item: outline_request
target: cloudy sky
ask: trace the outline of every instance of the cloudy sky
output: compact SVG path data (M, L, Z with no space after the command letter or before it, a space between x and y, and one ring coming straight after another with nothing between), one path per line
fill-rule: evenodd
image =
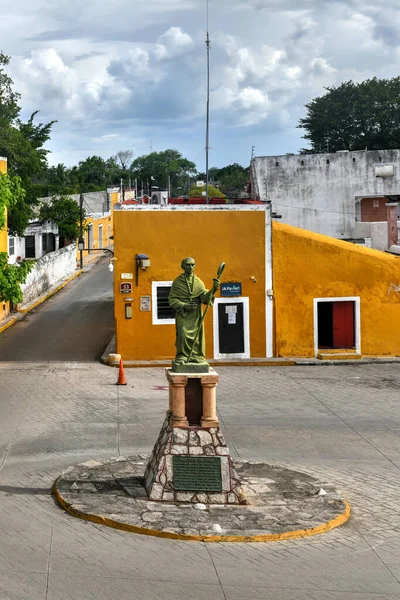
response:
M132 149L137 156L174 147L204 171L206 87L206 0L2 0L0 18L0 50L13 57L8 70L22 96L23 115L26 119L32 111L40 109L40 121L57 120L49 147L52 152L49 159L52 164L60 162L70 166L94 153L107 158L119 150ZM400 75L400 2L396 0L209 0L209 28L211 40L210 166L223 166L236 161L247 167L254 146L256 155L271 155L295 152L306 145L296 124L304 112L304 104L323 92L323 88L350 79L358 81L374 76L391 77Z

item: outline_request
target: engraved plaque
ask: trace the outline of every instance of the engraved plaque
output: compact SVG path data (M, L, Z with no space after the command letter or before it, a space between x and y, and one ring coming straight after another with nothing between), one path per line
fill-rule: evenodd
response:
M221 458L217 457L197 456L187 456L175 455L173 458L173 466L174 486L175 490L180 491L217 492L222 492Z

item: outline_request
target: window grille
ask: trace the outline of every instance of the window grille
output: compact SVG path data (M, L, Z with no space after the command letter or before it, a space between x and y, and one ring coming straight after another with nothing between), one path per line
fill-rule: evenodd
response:
M152 320L153 324L175 324L175 316L174 312L169 305L168 298L172 283L172 281L152 282Z

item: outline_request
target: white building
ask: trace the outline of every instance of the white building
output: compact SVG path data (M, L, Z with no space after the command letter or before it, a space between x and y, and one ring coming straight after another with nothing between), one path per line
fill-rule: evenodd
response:
M59 246L59 237L58 226L54 223L50 221L40 222L42 221L31 221L26 229L24 237L12 236L8 236L8 245L9 263L12 264L19 262L25 259L38 259L53 251L58 250Z
M384 150L380 151L362 151L262 157L252 158L251 166L252 194L254 198L272 202L272 211L281 216L282 222L295 226L341 239L352 239L365 238L365 244L382 250L387 248L387 230L386 203L400 200L400 150ZM400 218L400 211L398 206L398 218Z

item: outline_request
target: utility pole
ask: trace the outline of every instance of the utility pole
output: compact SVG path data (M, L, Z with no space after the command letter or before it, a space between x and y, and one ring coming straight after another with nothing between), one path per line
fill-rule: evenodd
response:
M253 160L254 156L255 146L252 146L251 155L251 160Z
M210 45L210 41L208 27L208 0L207 1L207 32L206 37L207 61L207 95L206 118L206 204L210 203L209 202L209 140L209 95L210 90L209 79L209 70L210 72L209 63Z
M82 193L80 193L79 210L80 208L80 229L79 240L81 247L82 245L83 248L84 244L82 244L83 240L83 204L84 198ZM83 251L84 250L80 249L80 268L82 271L83 267Z

